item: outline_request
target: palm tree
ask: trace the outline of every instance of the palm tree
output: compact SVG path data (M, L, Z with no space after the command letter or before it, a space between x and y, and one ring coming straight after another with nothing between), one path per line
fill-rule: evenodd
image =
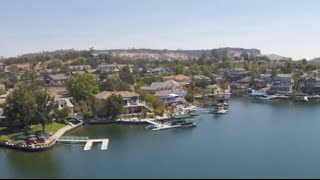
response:
M219 81L219 85L222 90L225 90L229 88L229 82L225 79L223 79Z

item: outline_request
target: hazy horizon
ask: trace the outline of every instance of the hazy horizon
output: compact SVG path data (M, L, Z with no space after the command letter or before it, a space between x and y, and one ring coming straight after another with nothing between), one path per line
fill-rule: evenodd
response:
M223 47L253 48L261 50L262 54L275 54L296 59L311 59L320 56L317 49L320 45L320 25L316 23L320 14L318 10L320 1L312 0L282 0L278 1L262 0L258 1L242 0L203 0L199 1L191 0L163 0L159 1L141 0L67 0L44 1L38 0L25 1L13 0L2 0L0 8L0 20L1 24L0 35L0 56L10 57L23 54L62 49L87 49L91 47L98 49L125 49L133 47L137 49L143 48L154 49L184 49L188 50L195 49L211 49Z

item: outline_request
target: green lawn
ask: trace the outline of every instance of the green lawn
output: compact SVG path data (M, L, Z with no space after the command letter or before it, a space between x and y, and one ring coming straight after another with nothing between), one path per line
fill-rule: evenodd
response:
M45 132L50 133L48 134L53 134L63 127L67 125L66 124L54 122L54 123L51 124L45 127ZM31 131L30 132L30 133L34 133L40 131L42 131L42 127L40 124L38 125L33 126Z
M15 138L24 134L24 132L20 132L14 133L9 130L6 128L0 127L0 142L3 142L8 140L15 139ZM45 131L50 134L53 134L63 127L67 125L66 124L54 122L54 123L51 124L45 127ZM40 125L34 125L31 129L31 130L26 133L35 133L39 131L42 131L42 126Z

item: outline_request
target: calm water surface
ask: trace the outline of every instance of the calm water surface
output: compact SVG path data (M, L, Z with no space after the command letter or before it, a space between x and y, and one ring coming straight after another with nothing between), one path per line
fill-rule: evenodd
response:
M67 135L86 136L93 138L110 138L109 149L105 151L100 151L100 144L94 145L90 151L84 152L82 144L59 144L51 150L39 153L26 153L13 151L5 149L0 149L0 178L320 178L320 103L315 102L303 103L295 103L288 101L256 102L251 100L235 99L230 102L229 115L217 116L210 114L202 114L196 118L199 127L191 129L177 129L158 131L145 130L143 126L123 126L118 125L100 126L85 126ZM205 106L211 103L206 101Z

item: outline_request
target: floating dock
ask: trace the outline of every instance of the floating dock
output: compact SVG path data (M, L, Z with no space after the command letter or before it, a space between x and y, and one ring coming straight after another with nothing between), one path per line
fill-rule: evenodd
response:
M59 137L61 138L57 139L57 142L61 142L76 143L85 143L84 150L85 151L90 151L93 144L94 143L101 143L101 150L106 150L108 149L109 139L90 139L87 137L76 137L68 136L66 137Z
M94 144L92 143L101 143L101 150L106 150L108 149L108 145L109 141L108 139L95 139L91 140L88 140L85 145L84 150L85 151L91 150L92 145Z

